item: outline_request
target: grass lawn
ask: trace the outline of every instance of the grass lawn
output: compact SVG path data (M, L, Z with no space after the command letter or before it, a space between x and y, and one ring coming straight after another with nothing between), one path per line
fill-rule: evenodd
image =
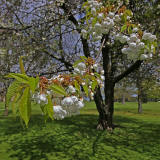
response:
M113 133L109 133L105 131L96 131L96 127L98 115L94 102L87 103L86 102L86 107L82 110L80 115L69 118L59 121L49 121L45 124L38 106L34 106L33 116L32 117L28 129L23 129L18 118L16 118L11 114L7 117L2 116L2 110L0 110L0 155L0 160L160 160L160 103L148 103L143 105L143 114L137 114L137 103L127 103L123 105L119 103L115 103L114 123L120 125L121 127L115 129ZM0 109L4 107L0 102Z

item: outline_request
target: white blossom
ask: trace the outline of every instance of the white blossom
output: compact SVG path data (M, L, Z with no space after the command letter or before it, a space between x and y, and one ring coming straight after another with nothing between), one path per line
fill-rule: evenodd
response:
M150 37L150 41L155 41L157 39L155 35L151 35Z
M84 107L84 103L82 101L78 101L76 104L76 105L79 109Z
M77 102L78 102L78 98L75 96L71 96L72 99L74 103Z
M87 72L86 71L82 71L84 70L80 71L80 74L83 75Z
M119 22L121 20L119 15L117 13L114 18L116 22Z
M144 54L143 53L140 57L141 60L144 60L148 58L148 55Z
M138 28L134 28L132 31L136 33L138 30Z
M141 42L137 45L138 49L143 49L145 46L146 45L142 42Z
M122 53L127 54L128 54L128 48L122 48L122 51L121 49Z
M78 68L74 68L74 72L78 74L80 73L80 70Z
M134 50L135 48L136 50L136 45L137 47L136 43L132 42L133 43L129 43L129 47Z
M128 39L129 38L125 35L124 35L119 38L119 39L121 43L125 43Z
M86 67L85 63L81 62L80 64L79 62L77 66L79 70L83 70L87 68Z
M68 88L68 91L71 93L75 93L76 91L76 90L71 84Z
M98 18L103 18L104 14L103 16L103 13L99 13L98 16Z
M45 94L37 94L39 95L35 96L35 98L38 104L39 102L39 104L42 103L47 104L48 102L48 101Z
M101 80L99 79L97 79L98 84L102 83L101 82Z
M114 13L113 12L109 12L108 16L111 18L115 17L114 16Z
M102 27L102 26L98 21L95 25L95 28L99 28L98 29Z
M152 35L153 34L145 32L143 35L142 39L147 40L149 40Z
M133 42L137 41L137 39L138 39L136 34L134 33L130 35L130 41Z
M56 105L58 106L53 106L54 115L53 115L55 119L59 119L57 120L65 118L67 115L67 111L62 108L62 106Z
M96 9L94 8L95 7L91 8L91 13L94 14L96 13Z
M45 102L47 99L45 94L40 94L40 97L39 95L40 100Z
M94 95L94 93L92 91L91 94L92 98Z
M67 97L62 100L62 105L65 106L69 106L73 105L74 102L73 101L71 97Z
M101 75L101 79L104 80L105 80L105 77Z
M104 74L104 70L101 70L101 74Z
M95 69L99 68L98 67L98 64L94 64L93 67Z

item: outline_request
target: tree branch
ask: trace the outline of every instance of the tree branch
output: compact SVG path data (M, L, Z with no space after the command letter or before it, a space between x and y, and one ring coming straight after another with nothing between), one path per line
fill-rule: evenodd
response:
M66 68L70 71L74 70L73 69L73 65L69 62L68 62L63 58L65 57L59 58L57 57L52 54L50 54L47 50L43 49L42 51L48 55L52 58L53 58L65 64ZM72 68L69 68L70 67Z
M57 70L59 71L48 72L40 73L40 76L47 75L49 75L56 74L56 73L68 71L68 69L64 69L66 70Z
M120 82L119 81L121 80L125 77L127 76L132 72L139 68L141 64L143 61L142 60L138 60L125 71L121 74L116 77L115 76L114 83Z
M63 9L65 13L69 15L68 20L69 20L77 27L78 25L78 23L76 19L66 6L65 3L64 3L62 7L62 9ZM82 41L84 54L87 58L88 57L90 56L89 46L88 45L87 39L85 39L81 36L80 36ZM80 35L81 32L81 29L77 28L77 30L77 31Z

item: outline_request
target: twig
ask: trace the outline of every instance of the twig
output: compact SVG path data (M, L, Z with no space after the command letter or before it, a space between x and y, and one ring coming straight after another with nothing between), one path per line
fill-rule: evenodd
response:
M97 61L99 57L103 47L105 42L105 37L104 39L101 46L99 51L96 57L95 61Z

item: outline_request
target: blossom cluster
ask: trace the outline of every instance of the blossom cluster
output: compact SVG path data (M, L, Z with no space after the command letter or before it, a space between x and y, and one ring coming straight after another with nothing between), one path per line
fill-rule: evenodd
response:
M52 116L56 119L62 119L69 116L75 115L80 113L80 109L85 106L84 105L83 100L84 93L83 95L79 92L78 94L78 90L83 90L86 95L84 96L89 96L92 100L94 96L94 91L97 85L103 87L104 81L104 70L101 70L99 65L93 61L93 59L84 57L86 58L82 58L82 60L74 66L74 71L72 75L67 75L63 74L54 76L50 79L48 79L45 77L41 77L39 84L40 91L33 96L37 103L43 106L47 105L48 103L48 96L53 97L52 102L53 100L53 109L54 115ZM58 89L62 89L65 93L67 93L62 96L58 97L60 101L58 103L54 101L55 93L49 86L50 86L54 85L61 87Z
M74 72L75 74L79 74L84 75L86 72L86 67L85 63L82 62L78 63L78 65L74 68Z
M126 43L129 45L124 46L122 50L122 53L127 54L128 58L132 60L141 59L139 60L144 60L148 58L152 58L152 53L149 48L146 48L145 41L146 40L147 40L151 42L155 41L156 40L156 36L151 34L152 33L144 33L142 38L139 38L139 36L137 32L136 32L137 28L134 29L136 30L132 30L136 33L133 33L129 36L126 36L121 34L117 34L116 37L117 39L121 41L121 43ZM152 46L153 48L155 47L153 46ZM148 53L150 54L147 54Z
M62 119L66 117L73 116L71 115L76 115L80 113L80 109L83 107L84 107L83 99L82 98L80 99L76 96L72 96L68 97L65 97L61 102L59 105L53 105L53 109L54 113L53 117L56 119ZM34 95L34 97L33 97L37 102L39 104L44 105L48 103L47 95L48 94L50 94L50 92L47 92L47 94L40 94ZM75 91L75 89L72 85L72 89L74 89ZM71 92L73 93L72 90Z
M120 14L115 14L114 12L110 11L106 14L106 12L99 12L104 9L104 7L102 3L95 0L88 0L88 5L87 5L83 8L90 8L91 12L91 17L88 21L87 24L89 24L89 26L85 26L85 27L81 32L84 38L88 38L87 37L89 33L91 39L94 41L98 41L102 39L102 35L104 34L108 34L111 29L113 29L114 26L116 22L120 22L121 18L121 16L124 14L118 15Z
M106 34L110 35L110 40L113 44L117 41L125 45L122 49L122 53L126 54L128 58L129 59L134 60L141 59L139 60L144 60L152 57L154 49L155 49L154 42L156 40L156 36L146 32L146 31L142 32L140 28L140 24L136 25L132 23L132 17L133 13L131 11L127 10L124 6L117 11L116 7L111 6L107 8L108 7L105 8L102 3L97 1L98 0L88 0L87 4L83 7L85 8L87 13L85 14L90 14L89 18L86 18L86 22L81 32L81 33L84 38L89 39L93 41L98 41L102 40L102 35ZM150 46L152 47L147 47Z
M77 75L82 75L80 76L81 80L81 83L79 83L83 86L81 87L86 86L87 86L89 95L92 100L94 96L94 94L93 83L95 83L96 80L97 85L101 86L99 87L104 87L104 79L105 81L104 74L104 70L101 70L100 65L99 67L98 63L94 63L88 66L85 66L87 65L83 62L81 62L77 64L74 69L74 74ZM87 83L86 81L86 75L90 75L90 78ZM73 88L72 91L74 90ZM99 74L96 74L97 73ZM97 75L99 76L96 76Z
M69 116L76 115L80 113L80 109L84 107L83 99L79 100L78 97L74 96L70 96L72 97L67 97L62 100L61 105L57 105L53 106L54 116L55 119L62 119Z

